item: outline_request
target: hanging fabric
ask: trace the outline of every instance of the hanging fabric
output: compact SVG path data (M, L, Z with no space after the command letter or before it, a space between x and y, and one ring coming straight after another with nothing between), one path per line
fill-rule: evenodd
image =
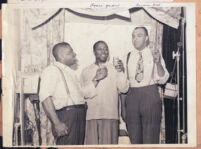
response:
M177 29L179 26L180 17L181 11L181 7L144 7L144 10L150 15L157 20L165 24L167 24L167 25Z

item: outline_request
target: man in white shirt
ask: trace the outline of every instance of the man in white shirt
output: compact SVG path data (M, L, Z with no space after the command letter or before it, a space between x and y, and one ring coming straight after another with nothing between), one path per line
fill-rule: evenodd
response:
M86 107L84 97L92 97L96 95L95 91L95 87L97 86L99 80L104 78L106 76L102 72L102 70L97 71L92 79L86 84L84 88L82 88L73 68L77 62L76 55L70 45L65 42L56 44L53 48L53 55L56 61L55 63L51 65L44 69L41 76L40 93L39 92L40 101L44 110L52 125L52 132L55 138L56 145L79 144L83 144L84 142L85 131L86 115Z
M100 68L104 69L108 76L98 82L96 89L97 96L93 98L87 100L88 107L86 119L86 127L85 144L117 144L118 142L119 115L118 100L118 92L127 92L129 84L125 74L123 64L121 60L118 61L118 65L114 66L108 62L109 52L108 45L103 41L98 41L94 44L93 49L96 60L94 63L84 69L81 76L83 84L87 84L93 77L97 70Z
M158 91L157 84L163 84L169 79L169 74L166 68L165 63L158 49L152 50L148 47L149 43L149 38L147 29L144 27L136 27L132 34L132 41L134 48L127 56L127 70L130 87L126 97L125 101L122 101L122 116L126 123L130 140L132 144L154 144L159 143L160 126L161 118L161 100Z

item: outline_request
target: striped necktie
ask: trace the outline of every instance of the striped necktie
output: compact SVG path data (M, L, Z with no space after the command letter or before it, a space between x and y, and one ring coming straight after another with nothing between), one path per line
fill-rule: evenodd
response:
M143 63L142 52L139 52L139 59L137 65L136 73L135 76L135 80L139 83L143 80L144 74L144 68Z

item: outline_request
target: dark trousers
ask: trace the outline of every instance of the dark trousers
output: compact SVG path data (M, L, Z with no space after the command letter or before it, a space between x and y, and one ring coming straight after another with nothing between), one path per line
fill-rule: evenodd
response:
M136 88L130 88L126 98L126 124L128 132L129 137L132 144L158 144L159 142L160 128L161 119L162 107L162 103L159 95L158 90L156 85L153 85L144 87Z
M84 144L85 129L86 121L86 106L84 105L75 105L77 106L72 106L65 108L56 111L58 117L60 121L66 124L68 128L68 135L58 137L54 138L56 139L56 145L80 145Z

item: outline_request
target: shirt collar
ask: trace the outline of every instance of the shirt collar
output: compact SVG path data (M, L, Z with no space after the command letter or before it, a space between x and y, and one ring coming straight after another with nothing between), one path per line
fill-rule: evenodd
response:
M56 61L57 62L53 62L55 63L53 64L57 66L63 70L71 71L72 73L73 70L71 68L64 64L60 62Z
M109 65L109 61L106 62L102 65L107 66ZM94 65L97 67L100 67L95 63L94 61Z
M137 53L142 52L142 54L147 53L145 52L149 50L148 46L147 48L146 46L144 49L140 51L135 48L134 49L134 53Z

